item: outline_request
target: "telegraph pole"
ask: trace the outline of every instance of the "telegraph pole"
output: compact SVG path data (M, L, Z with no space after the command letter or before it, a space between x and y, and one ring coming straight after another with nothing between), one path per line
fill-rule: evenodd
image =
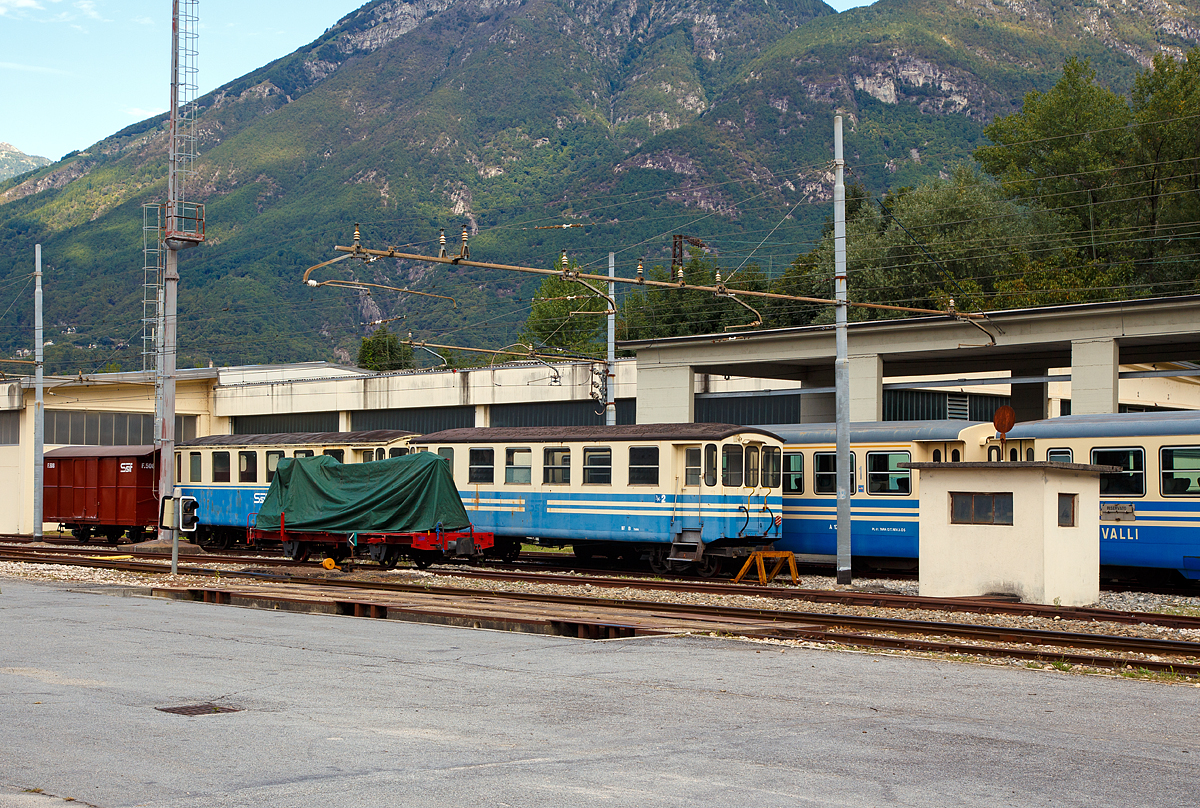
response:
M610 279L607 286L608 298L612 301L607 319L607 346L605 420L607 426L616 426L615 389L615 324L616 320L615 301L615 254L610 251L608 263L608 275Z
M848 299L846 265L845 200L842 130L842 115L834 117L834 159L835 175L834 198L835 292L835 336L836 468L837 490L836 515L837 583L850 584L852 580L851 563L851 506L853 471L851 463L849 424L849 380L847 322Z
M43 536L44 501L43 496L44 474L44 375L42 262L41 253L41 244L35 244L35 251L35 396L34 419L34 495L33 534L35 541L40 541Z

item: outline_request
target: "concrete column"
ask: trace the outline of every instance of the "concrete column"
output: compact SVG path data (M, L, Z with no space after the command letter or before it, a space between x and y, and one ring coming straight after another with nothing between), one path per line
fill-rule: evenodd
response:
M474 409L475 413L475 427L480 428L490 427L490 405L486 404L477 404Z
M694 398L693 394L694 374L691 366L648 366L639 362L637 381L637 420L638 424L663 423L692 423L694 419Z
M352 411L338 411L338 432L348 432L353 431L352 426Z
M1048 408L1048 383L1037 383L1015 384L1011 385L1011 405L1014 409L1017 422L1040 420L1049 417ZM1012 370L1013 376L1044 376L1047 372L1046 368L1030 368L1025 367Z
M836 418L836 399L834 393L816 393L818 394L801 395L800 418L800 423L833 423Z
M1112 338L1072 341L1071 394L1071 414L1108 414L1118 412L1119 344Z
M883 369L882 360L876 353L867 355L849 356L850 394L850 422L882 421L883 383Z

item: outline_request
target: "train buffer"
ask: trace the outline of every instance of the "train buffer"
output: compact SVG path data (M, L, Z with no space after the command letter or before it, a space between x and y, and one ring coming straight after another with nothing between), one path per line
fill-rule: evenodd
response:
M764 586L779 574L785 563L788 565L793 585L798 584L799 578L794 554L790 551L761 550L752 552L738 574L733 578L733 583L739 583L753 566L757 566L759 584ZM768 574L766 567L766 559L775 559Z

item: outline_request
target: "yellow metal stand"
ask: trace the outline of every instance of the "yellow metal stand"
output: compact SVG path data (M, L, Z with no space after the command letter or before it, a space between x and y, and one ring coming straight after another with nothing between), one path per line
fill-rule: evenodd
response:
M756 565L760 585L765 585L776 577L786 563L789 567L793 585L798 584L798 574L794 554L789 551L755 551L748 558L741 570L733 580L733 583L739 583L753 565ZM769 573L767 573L764 560L768 558L776 559Z

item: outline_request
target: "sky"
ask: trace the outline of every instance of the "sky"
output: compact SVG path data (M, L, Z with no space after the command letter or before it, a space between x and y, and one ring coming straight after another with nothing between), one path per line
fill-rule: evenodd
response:
M170 96L171 1L163 0L0 0L0 139L23 152L56 160L74 150L82 150L127 126L167 110ZM309 43L344 16L364 4L364 0L199 0L198 86L200 96ZM870 4L871 0L825 0L837 10Z

